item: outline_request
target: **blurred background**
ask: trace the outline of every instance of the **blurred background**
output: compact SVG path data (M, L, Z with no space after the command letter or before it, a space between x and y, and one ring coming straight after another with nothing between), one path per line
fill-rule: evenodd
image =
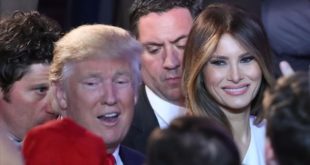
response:
M292 65L295 70L308 70L310 67L310 0L195 0L201 2L203 8L213 2L224 2L236 5L246 10L251 14L262 20L266 30L274 55L273 54L274 64L274 72L277 77L281 75L278 65L279 61L286 60ZM26 11L33 10L37 10L41 13L54 19L62 26L64 32L66 32L77 26L84 24L90 24L99 23L112 25L121 27L128 30L129 24L129 18L128 14L130 6L134 0L0 0L0 16L2 17L10 14L16 10Z
M0 12L1 16L10 15L13 11L18 10L26 11L33 10L38 10L39 12L52 18L59 22L65 32L75 27L84 24L101 23L113 25L128 29L128 10L134 0L0 0ZM203 7L213 2L230 2L238 5L259 16L260 12L261 0L202 0Z

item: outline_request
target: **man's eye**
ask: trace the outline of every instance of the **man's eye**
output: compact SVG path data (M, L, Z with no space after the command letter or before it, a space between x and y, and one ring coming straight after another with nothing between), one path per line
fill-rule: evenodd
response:
M186 40L188 40L184 38L175 43L173 44L179 49L184 50L186 45Z
M145 48L147 52L151 54L155 54L159 53L161 47L157 46L146 46Z
M88 86L92 86L96 84L92 82L85 82L84 84Z
M116 80L115 82L119 87L123 87L128 85L129 83L130 85L130 80L128 79L119 79L121 80Z
M37 87L36 89L35 87L35 92L38 94L42 95L46 94L49 88L47 87Z
M255 57L253 56L249 56L241 58L240 62L243 63L249 63L255 59Z
M180 45L176 45L177 48L183 50L185 49L185 45L178 44Z
M82 81L82 83L85 87L89 88L93 88L97 86L99 83L100 82L96 79L89 79Z
M224 65L227 63L223 60L210 60L210 62L209 63L213 65L220 66Z
M83 84L87 86L94 86L98 84L99 83L93 82L84 82Z
M130 81L117 81L118 84L126 84Z

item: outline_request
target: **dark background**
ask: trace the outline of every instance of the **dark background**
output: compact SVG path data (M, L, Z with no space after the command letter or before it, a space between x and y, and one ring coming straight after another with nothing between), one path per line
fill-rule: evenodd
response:
M65 32L73 28L82 24L87 24L100 23L113 25L128 29L128 10L134 0L39 0L38 9L40 12L58 21L61 25ZM240 6L246 9L250 12L259 16L260 12L261 0L203 0L203 5L205 6L211 3L216 2L227 2L235 4Z
M302 70L306 71L309 69L310 61L310 32L309 27L310 21L304 21L310 19L310 12L307 8L310 4L309 0L234 0L201 0L204 7L211 3L220 2L224 2L233 4L243 8L253 15L255 15L262 20L265 21L266 29L274 53L273 57L274 61L274 70L276 76L281 76L278 65L279 61L285 60L289 61L295 70ZM107 24L121 27L128 30L129 24L128 11L133 1L134 0L30 0L38 2L37 9L39 12L52 18L59 22L62 27L64 32L66 32L77 26L84 24L92 24L96 23ZM20 0L0 0L0 14L5 10L10 11L14 6L27 9L27 5ZM13 7L7 4L10 3L14 3ZM281 47L280 51L275 48ZM267 18L270 22L266 22ZM286 44L282 44L284 40ZM291 50L297 50L292 52Z

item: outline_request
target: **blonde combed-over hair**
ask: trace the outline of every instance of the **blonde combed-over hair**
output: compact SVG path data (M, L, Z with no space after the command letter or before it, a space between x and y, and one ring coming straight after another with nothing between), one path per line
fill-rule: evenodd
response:
M140 43L135 39L125 30L121 28L108 25L98 24L92 25L83 25L76 28L70 31L57 42L56 42L55 46L53 62L51 66L49 78L51 82L60 81L64 80L66 78L68 67L72 63L74 63L86 59L94 57L115 58L121 58L125 60L129 60L133 70L135 74L134 80L136 88L140 83L140 56L142 52L142 47Z

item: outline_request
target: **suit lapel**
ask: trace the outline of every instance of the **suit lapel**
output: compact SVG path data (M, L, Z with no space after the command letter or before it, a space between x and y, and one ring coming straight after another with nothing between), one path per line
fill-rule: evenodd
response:
M139 92L139 96L138 101L135 107L135 112L133 121L130 129L123 143L124 144L143 153L145 153L147 142L147 140L153 130L157 127L159 127L159 125L153 109L152 108L147 98L144 86L141 86Z
M154 111L151 106L146 94L145 87L144 85L140 87L139 96L139 98L137 103L135 107L135 115L134 120L132 125L140 131L144 133L146 132L147 133L155 128L159 126L159 124L155 115Z
M122 161L124 165L142 165L144 161L144 155L140 154L142 153L137 153L137 152L131 149L121 145L120 147L119 154Z

